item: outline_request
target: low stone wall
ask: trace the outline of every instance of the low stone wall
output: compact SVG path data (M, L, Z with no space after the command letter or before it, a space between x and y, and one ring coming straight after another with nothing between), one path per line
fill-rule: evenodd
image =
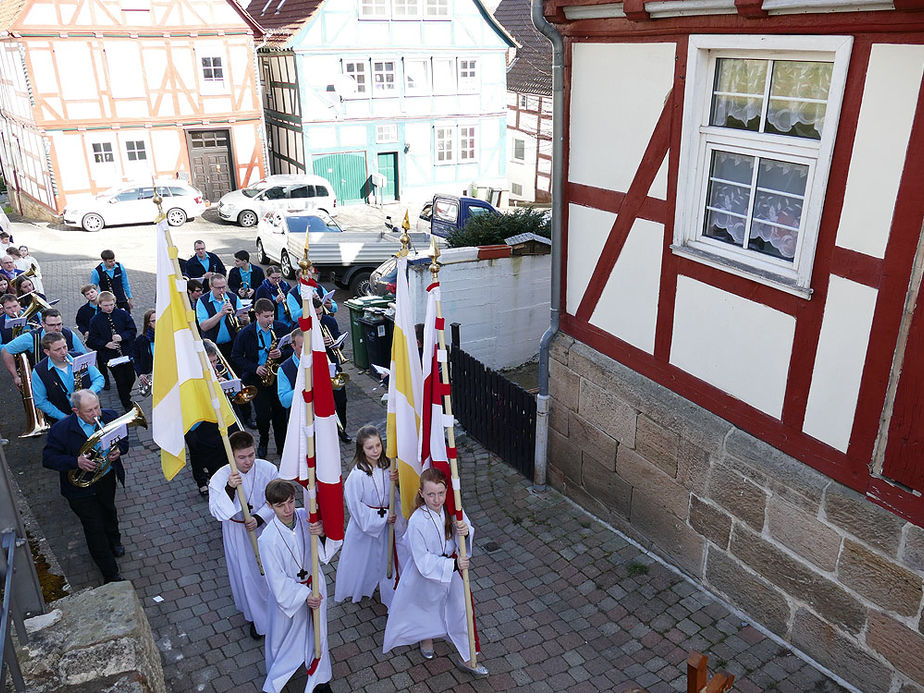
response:
M49 605L49 613L26 621L29 643L16 647L27 690L31 693L59 692L74 693L99 693L103 691L142 693L166 693L164 677L159 653L142 607L130 582L125 581L106 585L63 598Z
M901 519L853 491L735 427L728 422L562 333L552 343L549 483L586 508L630 535L864 692L919 691L924 684L924 621L921 617L924 564L924 530Z

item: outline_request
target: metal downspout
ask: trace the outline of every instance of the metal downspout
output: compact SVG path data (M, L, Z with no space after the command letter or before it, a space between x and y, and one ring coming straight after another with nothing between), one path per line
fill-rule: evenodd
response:
M539 392L537 398L537 411L534 466L534 492L545 491L547 477L549 401L549 353L551 341L559 329L561 270L562 251L561 246L563 198L563 148L564 92L563 86L564 58L563 40L555 27L544 18L542 0L531 0L532 21L537 30L552 42L553 114L552 208L551 233L552 238L550 324L540 341L539 358Z

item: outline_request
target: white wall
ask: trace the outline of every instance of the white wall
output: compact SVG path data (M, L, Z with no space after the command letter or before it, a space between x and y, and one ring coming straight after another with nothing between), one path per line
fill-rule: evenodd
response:
M519 256L490 260L478 260L476 247L444 250L439 260L444 264L440 276L443 315L448 328L452 322L459 322L462 348L490 368L499 369L520 365L538 354L539 340L549 324L551 255ZM427 288L433 279L426 265L410 265L409 284L415 307L415 322L423 322L426 314Z

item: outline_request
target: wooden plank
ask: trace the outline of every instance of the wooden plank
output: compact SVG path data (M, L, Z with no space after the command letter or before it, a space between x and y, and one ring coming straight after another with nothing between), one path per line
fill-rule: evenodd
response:
M687 661L687 693L700 693L706 684L708 658L704 655L694 650L690 652Z

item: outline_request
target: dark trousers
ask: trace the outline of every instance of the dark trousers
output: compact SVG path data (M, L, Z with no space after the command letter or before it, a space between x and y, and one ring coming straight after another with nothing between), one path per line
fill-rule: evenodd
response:
M128 410L132 406L131 393L136 377L132 363L126 363L110 368L108 366L104 367L111 372L112 377L115 381L120 401L124 409Z
M121 544L117 512L115 504L116 476L115 471L110 471L91 487L95 495L82 498L69 498L68 503L81 522L90 554L105 579L111 579L120 573L112 550L114 546Z
M280 403L275 384L270 387L258 386L257 394L253 401L256 417L260 444L267 443L270 425L272 426L277 449L277 453L281 453L285 439L287 420L287 411Z
M212 475L228 462L217 424L209 422L202 422L196 429L187 433L185 439L189 456L191 472L197 487L207 486ZM235 425L232 429L237 430Z
M250 402L242 404L234 404L233 407L239 418L243 424L250 419L252 414L251 403ZM225 358L226 362L230 364L231 362L231 355L233 347L233 340L216 346Z
M116 302L117 308L120 308L125 310L129 312L131 312L130 310L128 301L124 301L118 301Z
M349 434L347 430L346 414L347 402L346 386L344 385L342 388L333 390L333 397L335 405L335 410L342 427L344 433Z

